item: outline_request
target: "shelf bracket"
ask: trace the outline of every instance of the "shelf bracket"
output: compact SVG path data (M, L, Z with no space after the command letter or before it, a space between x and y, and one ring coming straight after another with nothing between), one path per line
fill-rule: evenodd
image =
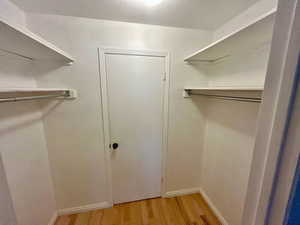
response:
M67 90L66 93L66 99L73 100L77 98L78 96L77 91L73 89L69 89L71 90Z

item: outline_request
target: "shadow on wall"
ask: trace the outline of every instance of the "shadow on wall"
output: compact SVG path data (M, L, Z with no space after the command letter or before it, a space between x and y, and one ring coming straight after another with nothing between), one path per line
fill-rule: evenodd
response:
M192 100L201 112L205 114L206 120L212 121L216 124L218 124L222 127L237 131L238 132L244 134L248 136L252 136L256 129L257 121L259 110L260 103L241 102L225 100L216 99L200 96L193 96Z
M200 72L204 72L209 80L209 84L213 86L263 86L266 72L268 59L270 51L270 44L263 44L257 48L250 51L246 51L242 53L235 55L227 57L219 61L213 63L201 62L193 62L188 65L192 66L196 70Z
M33 80L29 73L31 69L32 65L32 61L28 60L25 60L19 57L13 56L5 56L0 54L0 87L6 88L11 87L22 87L20 86L26 87L31 85L32 87Z
M46 79L49 75L53 80L53 73L58 73L62 76L66 76L65 75L72 77L72 71L75 64L76 66L76 62L75 62L71 65L58 61L52 61L48 60L46 61L34 61L32 64L32 70L31 72L34 77L38 80L39 79Z
M15 102L5 103L1 103L0 118L0 136L8 135L13 132L19 129L24 129L29 126L35 123L40 122L43 117L47 115L59 105L64 101L62 100L41 100L37 101ZM42 116L40 105L39 107L38 103L45 105L47 105L47 110Z
M34 78L36 76L51 74L51 71L55 71L62 67L62 62L37 61L35 62L12 55L7 55L0 51L0 88L36 88L36 82ZM63 100L46 99L40 100L16 102L1 103L0 118L0 136L2 137L11 133L19 129L23 129L37 122L40 122L43 117L48 115L52 110L63 102ZM48 109L42 111L42 107ZM53 86L50 88L57 88L59 87ZM66 68L70 68L67 65Z
M0 152L0 225L16 225L17 223L15 214L13 206L9 189L7 182L7 180L5 170L2 161L2 157Z

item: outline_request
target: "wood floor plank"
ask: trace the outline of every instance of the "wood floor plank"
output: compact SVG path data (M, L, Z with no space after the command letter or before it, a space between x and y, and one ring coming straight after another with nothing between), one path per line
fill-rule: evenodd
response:
M180 209L175 198L163 198L162 200L161 198L162 204L162 211L165 218L165 221L167 225L185 225L185 222L183 217L180 211Z
M183 196L177 197L180 198L182 202L184 210L186 211L187 215L188 216L191 223L197 225L204 225L205 223L202 219L202 217L204 214L203 210L199 207L199 205L194 198L190 195L185 195Z
M91 212L84 212L86 213L82 213L78 214L75 222L75 225L88 225L91 214Z
M121 221L120 225L142 225L142 215L141 204L138 202L133 202L131 203L127 203L119 205L119 208L121 216Z
M69 225L75 225L76 219L77 221L78 214L72 214L74 215L69 215L70 220Z
M57 220L55 224L56 225L69 225L70 221L70 216L66 215L62 215L64 216L60 216Z
M163 211L163 209L162 198L154 198L156 199L151 199L154 209L155 213L158 217L160 221L160 224L166 225L166 220L165 215Z
M170 198L160 198L150 199L128 203L118 204L111 208L104 209L83 213L64 216L60 216L54 225L222 225L219 221L200 194L191 194L193 195L188 195Z
M180 212L183 218L186 225L192 224L191 223L191 221L187 212L185 209L182 199L178 197L175 197L176 201L177 204L180 210Z
M141 202L142 213L142 217L143 225L165 225L164 221L157 207L158 203L155 199L149 199Z
M90 217L90 219L88 225L101 225L101 223L103 216L103 210L95 210L97 211L92 211Z
M101 225L119 225L121 220L120 215L120 213L119 206L113 206L115 207L104 209L103 210L103 217L101 223Z
M202 210L203 210L204 214L204 216L208 224L209 225L222 225L217 218L204 199L200 194L194 194L192 195L191 195L197 202Z

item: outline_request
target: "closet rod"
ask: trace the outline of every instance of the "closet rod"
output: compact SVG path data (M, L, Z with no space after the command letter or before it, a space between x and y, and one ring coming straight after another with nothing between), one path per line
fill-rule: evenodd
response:
M209 97L220 99L227 100L237 101L244 102L256 102L260 103L262 100L261 98L249 97L242 97L230 96L218 95L204 94L196 93L198 94L194 93L188 93L191 95L199 95Z
M0 99L0 103L7 102L16 102L20 101L37 100L44 99L57 98L61 97L66 98L70 97L70 95L69 91L65 91L63 94L59 94L45 95L34 96L18 97L1 98Z

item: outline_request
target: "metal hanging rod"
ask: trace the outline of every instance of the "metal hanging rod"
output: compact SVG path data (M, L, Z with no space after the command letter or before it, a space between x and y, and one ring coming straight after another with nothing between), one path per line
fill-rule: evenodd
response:
M76 93L72 91L66 90L67 91L63 91L63 93L59 94L54 94L40 95L32 96L16 97L0 98L0 103L9 102L27 101L33 100L48 99L56 98L63 99L72 99L76 98Z
M184 60L187 62L191 63L195 62L198 63L196 62L203 63L214 63L222 60L228 57L230 57L230 55L224 55L226 56L221 56L214 59L194 59Z
M240 97L232 96L216 95L207 94L193 93L189 92L189 95L199 95L209 97L225 100L237 101L244 102L256 102L260 103L262 100L261 98L255 97Z

